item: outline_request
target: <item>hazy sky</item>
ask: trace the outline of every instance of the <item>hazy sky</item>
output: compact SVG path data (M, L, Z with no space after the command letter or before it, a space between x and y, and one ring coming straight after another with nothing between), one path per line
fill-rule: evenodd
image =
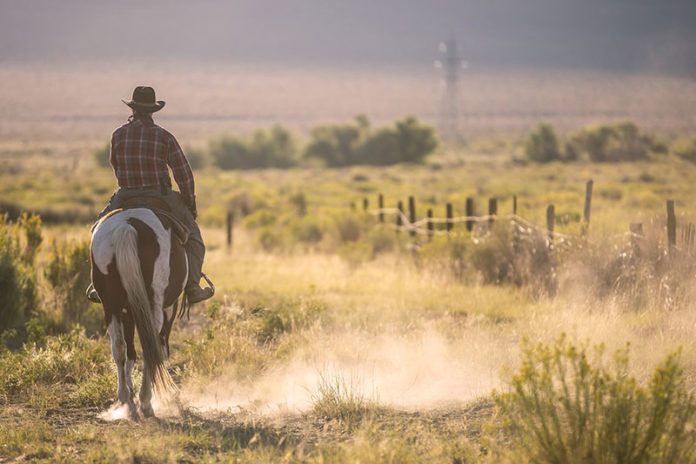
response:
M233 61L347 63L430 64L437 56L438 43L452 34L457 38L464 56L472 66L527 66L578 67L696 73L696 0L347 0L209 0L193 1L159 0L136 1L60 0L0 0L0 60L151 57L172 59L193 58Z

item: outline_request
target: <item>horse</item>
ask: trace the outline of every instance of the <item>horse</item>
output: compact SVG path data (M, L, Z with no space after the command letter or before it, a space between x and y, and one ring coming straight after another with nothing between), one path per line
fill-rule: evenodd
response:
M91 244L92 281L102 303L113 356L118 372L117 406L126 406L130 419L137 419L138 415L133 398L135 394L131 376L136 358L134 342L134 328L138 332L144 359L142 386L139 393L140 411L145 417L155 416L151 401L153 392L160 398L165 398L176 392L176 387L167 370L166 362L169 356L169 335L177 312L178 302L188 278L188 264L184 247L185 237L180 239L176 233L177 226L166 213L144 207L135 207L131 209L116 210L99 220L93 230ZM188 305L182 296L181 315Z

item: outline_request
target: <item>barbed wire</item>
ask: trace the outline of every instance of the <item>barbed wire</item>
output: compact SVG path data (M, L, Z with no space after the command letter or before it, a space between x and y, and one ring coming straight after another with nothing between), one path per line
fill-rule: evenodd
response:
M387 214L393 214L400 218L401 224L388 223L391 228L400 231L422 235L439 236L449 235L454 232L450 230L438 230L426 228L428 224L448 224L489 222L498 219L506 219L514 223L520 233L531 234L535 232L545 235L554 239L560 239L567 242L587 242L589 238L585 235L573 235L549 230L513 213L503 215L461 216L449 218L442 218L428 217L412 222L404 212L398 208L381 208L369 210L369 214L376 216ZM624 237L630 237L640 239L645 238L645 235L629 231L606 237L612 239Z

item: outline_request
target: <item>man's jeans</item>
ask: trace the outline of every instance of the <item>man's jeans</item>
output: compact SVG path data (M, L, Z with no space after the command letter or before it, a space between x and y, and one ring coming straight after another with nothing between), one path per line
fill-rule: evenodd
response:
M201 277L201 271L205 253L205 246L203 242L200 230L190 210L185 204L179 192L170 190L167 194L163 195L160 187L145 187L143 188L120 188L114 193L106 207L99 213L98 220L110 212L121 207L125 200L136 197L157 197L162 199L169 205L172 215L186 225L190 232L189 238L185 246L189 268L189 273L188 284L198 284Z

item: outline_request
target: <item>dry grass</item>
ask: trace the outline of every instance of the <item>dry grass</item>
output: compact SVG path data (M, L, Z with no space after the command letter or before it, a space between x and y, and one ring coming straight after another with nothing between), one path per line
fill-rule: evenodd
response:
M465 462L483 460L481 434L493 412L488 393L501 385L500 368L517 366L521 339L550 344L564 331L572 342L605 343L609 352L631 342L630 372L641 382L668 353L680 347L687 386L696 387L695 315L689 275L679 280L687 296L668 308L658 291L638 305L632 298L616 298L616 284L598 291L598 275L613 275L609 261L624 250L629 222L643 222L654 250L663 247L664 199L676 198L679 224L692 220L694 165L671 158L633 164L513 166L509 162L515 143L487 140L459 153L440 154L423 167L401 166L379 169L359 167L328 171L311 168L286 171L219 172L209 169L197 173L199 208L208 250L205 269L219 288L214 302L194 308L191 321L177 321L172 338L172 367L182 391L180 410L160 409L161 421L103 421L98 415L115 392L107 339L43 337L43 345L0 356L0 364L21 377L5 375L27 391L1 390L0 458L30 461L195 461L238 460L260 462ZM110 64L84 63L72 66L11 64L0 70L0 147L0 199L36 208L95 210L105 202L114 186L111 172L95 168L91 155L125 114L120 102L142 78L143 63ZM406 74L398 70L282 69L189 63L185 74L178 62L149 65L148 80L169 103L162 118L184 143L202 144L206 138L225 129L243 131L277 120L299 129L366 111L376 122L415 113L433 121L440 92L438 77L425 68ZM570 217L581 210L586 179L596 180L589 241L604 244L562 270L555 297L509 284L487 285L466 262L460 276L442 265L441 251L397 237L388 229L373 234L372 217L353 213L358 241L346 247L335 219L348 216L349 204L384 193L388 206L415 194L420 217L428 206L440 217L448 200L455 204L455 215L463 214L464 199L472 195L481 214L488 196L498 196L500 213L510 212L512 195L517 195L520 215L542 225L547 204ZM665 77L574 73L548 75L471 70L465 77L466 131L516 136L545 116L565 130L602 119L628 118L665 133L694 127L693 83ZM278 234L293 213L292 197L300 191L306 197L308 217L324 228L318 244L286 244L269 253L258 245L259 230L236 225L234 249L226 251L222 226L227 206L244 196L255 210L266 209L277 218ZM87 239L87 226L55 226L45 231L45 243ZM562 233L578 234L581 223L572 219L556 228ZM37 257L39 267L48 262L48 246ZM69 375L73 365L80 372L80 385ZM82 383L89 370L100 374ZM37 91L29 95L22 89L29 84Z

